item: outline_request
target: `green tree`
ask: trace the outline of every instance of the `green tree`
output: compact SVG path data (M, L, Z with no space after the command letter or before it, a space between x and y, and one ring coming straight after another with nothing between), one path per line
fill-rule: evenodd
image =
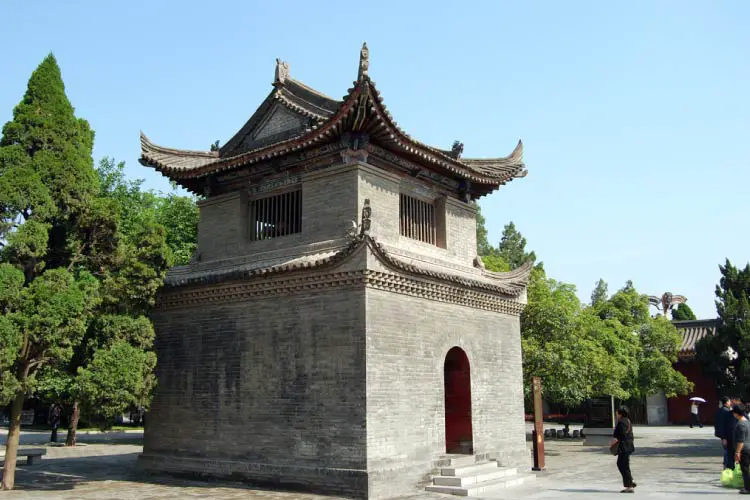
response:
M750 316L750 263L743 268L736 267L727 259L724 266L719 266L721 278L715 290L717 311L720 322L715 336L704 337L696 346L696 354L705 374L715 380L721 392L739 394L746 400L750 395L750 325L747 320Z
M547 278L542 268L534 268L528 292L528 304L521 318L524 375L526 380L533 376L539 376L543 378L545 398L572 408L588 398L600 395L611 394L621 398L629 396L620 383L628 374L633 372L633 358L638 346L632 337L622 336L618 324L605 322L591 309L582 307L573 286Z
M476 229L477 249L477 253L480 257L491 256L495 256L498 254L498 250L488 242L488 232L486 228L486 220L481 211L479 204L475 203L474 205L476 209Z
M648 296L637 292L632 282L628 281L624 287L617 292L608 300L593 307L600 319L616 326L622 337L630 336L636 339L639 347L636 354L637 370L623 380L623 388L631 397L640 398L662 391L669 397L687 393L691 387L689 381L672 367L677 358L681 337L675 327L661 316L654 318L650 316Z
M609 298L608 291L608 285L603 279L599 279L596 284L594 289L591 295L591 305L596 306L604 302Z
M696 320L697 318L691 308L685 303L681 303L671 311L672 320L677 321Z
M104 196L116 201L120 207L121 231L127 235L135 234L135 229L158 223L166 229L166 240L174 259L174 265L185 265L189 262L197 246L197 231L199 212L195 197L160 193L142 190L143 179L128 180L125 174L125 162L116 163L113 158L103 158L97 170Z
M8 307L2 335L14 342L20 334L22 341L10 366L11 375L3 376L4 394L12 393L13 400L2 484L3 489L13 489L20 428L20 415L25 395L33 389L37 371L44 365L67 361L84 331L92 310L98 301L98 284L89 271L99 272L109 257L101 252L112 247L112 219L105 204L92 202L99 190L91 156L94 135L86 121L75 117L73 108L67 98L59 68L53 56L49 55L31 75L26 93L14 110L12 120L4 125L0 142L0 262L8 264L23 273L23 286L17 294L17 303ZM16 284L20 278L5 270L11 282Z
M501 256L497 255L486 255L481 258L487 270L495 272L506 272L511 270L510 266Z
M13 291L18 295L13 305L7 308L0 332L5 339L9 339L17 349L13 355L6 358L5 362L13 358L12 367L3 374L4 395L12 397L11 418L7 442L2 484L4 490L13 489L16 458L20 433L20 417L26 393L34 387L36 371L46 363L64 362L72 357L75 346L80 342L86 328L86 321L97 300L97 282L90 274L83 272L76 277L63 267L46 270L27 285ZM5 276L10 276L13 283L20 283L21 272L8 264L1 264ZM13 277L13 270L18 274Z
M184 265L188 264L197 247L197 233L199 213L195 198L170 194L159 198L157 210L157 221L167 229L167 243L174 256L175 265Z
M76 443L76 435L81 409L90 421L98 421L104 428L111 420L111 412L117 409L121 412L134 405L147 407L150 400L150 389L154 384L155 358L151 352L154 334L150 321L146 317L154 303L155 296L172 261L172 253L167 244L167 231L157 220L160 200L154 193L141 190L141 181L128 181L124 175L124 164L105 157L97 170L101 189L99 202L108 206L116 221L111 257L99 274L101 285L101 301L88 325L86 333L69 361L64 365L49 366L42 374L38 392L55 400L67 402L73 408L65 444L73 447ZM135 371L141 379L138 385L130 383L128 377L110 378L110 373L89 366L100 359L121 361L123 366L109 366L110 370L130 369L135 365L141 366ZM116 353L110 352L123 342L133 349L121 349ZM112 380L120 380L120 387L112 388ZM103 398L107 399L106 411L101 403Z
M535 252L526 252L526 240L516 228L514 223L510 222L504 228L501 241L498 247L499 255L510 265L511 269L516 269L525 263L530 260L535 263L536 257Z

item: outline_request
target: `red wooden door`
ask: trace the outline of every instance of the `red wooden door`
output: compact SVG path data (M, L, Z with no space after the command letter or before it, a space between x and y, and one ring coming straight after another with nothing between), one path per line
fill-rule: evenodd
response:
M471 388L469 360L465 352L458 347L454 347L448 353L445 360L444 369L445 403L445 420L446 452L453 454L473 454L473 446L471 408Z

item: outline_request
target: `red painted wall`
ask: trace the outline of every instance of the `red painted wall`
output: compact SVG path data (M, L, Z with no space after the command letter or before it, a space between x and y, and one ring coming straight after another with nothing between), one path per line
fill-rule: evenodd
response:
M703 423L713 425L714 421L714 416L718 407L718 396L715 382L702 374L699 364L695 361L680 361L673 366L676 369L688 378L695 386L692 392L685 396L680 396L668 399L668 418L670 423L675 424L688 424L691 418L690 411L690 403L689 398L694 397L701 397L708 402L699 406L699 415Z

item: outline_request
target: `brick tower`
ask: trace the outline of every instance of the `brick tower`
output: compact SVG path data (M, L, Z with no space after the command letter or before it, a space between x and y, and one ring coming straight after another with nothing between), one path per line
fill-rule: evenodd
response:
M466 455L461 463L494 460L496 466L529 468L525 439L519 315L524 307L529 265L508 273L487 272L476 255L476 199L525 174L521 142L507 158L463 159L461 143L446 151L416 141L396 125L368 73L369 52L363 45L356 82L341 100L332 99L291 78L288 64L278 61L272 91L248 121L226 144L209 152L161 148L142 135L142 162L201 197L197 252L189 265L171 269L154 314L159 382L149 416L140 468L174 473L230 477L257 483L382 499L412 493L425 486L431 470Z

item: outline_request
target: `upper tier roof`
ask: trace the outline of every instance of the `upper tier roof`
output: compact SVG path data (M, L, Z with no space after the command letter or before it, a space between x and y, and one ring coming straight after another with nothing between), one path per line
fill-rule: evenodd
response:
M153 167L164 175L182 185L217 173L236 169L334 141L349 132L366 133L370 141L391 152L453 178L477 184L480 194L485 194L513 179L527 175L523 159L523 146L520 140L509 156L484 159L461 158L462 144L456 143L451 151L443 150L423 144L410 136L398 126L387 109L379 92L368 74L369 52L364 44L360 56L360 66L357 79L342 100L335 100L289 77L289 65L277 60L276 73L272 91L242 128L222 147L215 151L192 151L162 147L152 142L141 132L141 164Z

